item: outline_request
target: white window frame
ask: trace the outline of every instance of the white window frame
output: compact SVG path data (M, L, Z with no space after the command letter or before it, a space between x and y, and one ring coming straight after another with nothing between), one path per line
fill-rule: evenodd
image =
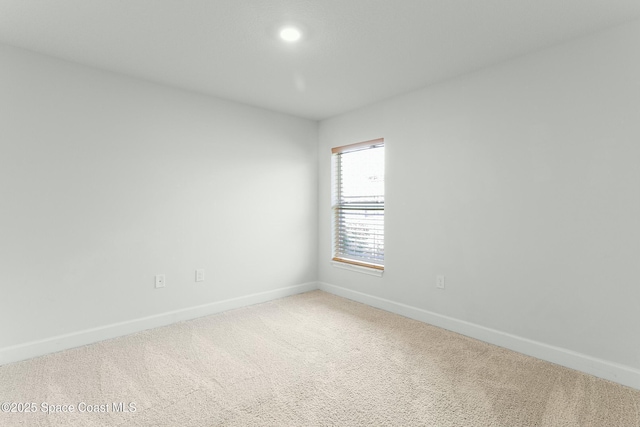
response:
M382 276L384 269L384 249L382 254L383 260L376 262L368 262L358 259L349 259L348 254L340 253L338 246L338 242L345 238L339 235L340 231L338 224L341 213L353 207L344 203L340 204L340 193L341 185L340 181L339 158L340 154L356 151L378 148L384 146L384 138L377 139L339 147L332 148L332 229L332 264L333 266L376 276ZM384 211L385 207L384 202L366 203L364 209L381 211L383 227L382 236L384 242Z

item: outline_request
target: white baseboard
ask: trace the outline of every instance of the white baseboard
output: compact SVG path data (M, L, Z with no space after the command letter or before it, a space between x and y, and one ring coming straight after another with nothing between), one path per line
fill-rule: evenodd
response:
M349 299L445 329L492 344L576 370L640 390L640 371L631 367L596 358L569 350L535 341L446 316L400 303L325 283L321 282L317 286L322 290Z
M322 282L310 282L303 284L216 302L118 323L0 349L0 365L16 362L121 336L225 311L243 307L318 289L346 298L471 337L489 343L554 363L640 390L640 370L517 336L393 301Z
M249 295L155 315L71 333L0 349L0 365L11 363L81 346L146 330L229 310L273 300L317 289L317 281L302 284Z

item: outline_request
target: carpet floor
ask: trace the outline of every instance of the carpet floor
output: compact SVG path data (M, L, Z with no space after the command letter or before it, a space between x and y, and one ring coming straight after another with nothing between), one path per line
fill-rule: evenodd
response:
M0 426L357 426L640 426L640 391L603 380L320 291L316 291L184 322L0 367L0 402L35 403L36 412L0 412ZM63 411L63 405L74 405L74 412L43 413L43 409Z

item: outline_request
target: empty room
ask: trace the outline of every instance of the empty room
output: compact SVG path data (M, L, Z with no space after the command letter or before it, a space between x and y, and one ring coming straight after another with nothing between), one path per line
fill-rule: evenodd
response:
M440 426L640 426L640 0L0 0L0 427L8 426Z

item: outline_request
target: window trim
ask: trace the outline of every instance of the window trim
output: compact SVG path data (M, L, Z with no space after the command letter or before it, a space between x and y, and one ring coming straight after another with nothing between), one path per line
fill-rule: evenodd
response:
M338 154L351 151L354 151L359 148L366 147L373 147L377 145L384 145L384 138L375 139L347 145L338 147L335 147L331 149L332 154Z
M333 200L334 194L332 189L332 239L332 254L331 263L333 266L343 268L349 270L381 277L385 267L384 265L368 263L363 261L344 258L335 255L336 248L335 243L336 232L335 217L336 205ZM385 145L384 138L379 138L361 142L332 148L332 156L338 154L346 153L363 149L375 148L376 146ZM332 188L335 185L335 171L332 170L331 178L332 180ZM382 211L386 209L383 206Z
M357 266L362 267L380 270L384 270L384 265L382 265L367 263L361 261L357 261L345 258L335 257L335 255L332 259L332 261L345 263Z
M372 267L365 267L357 265L347 263L340 261L333 261L332 259L331 264L333 267L351 271L363 274L379 277L383 277L384 270L371 268Z

